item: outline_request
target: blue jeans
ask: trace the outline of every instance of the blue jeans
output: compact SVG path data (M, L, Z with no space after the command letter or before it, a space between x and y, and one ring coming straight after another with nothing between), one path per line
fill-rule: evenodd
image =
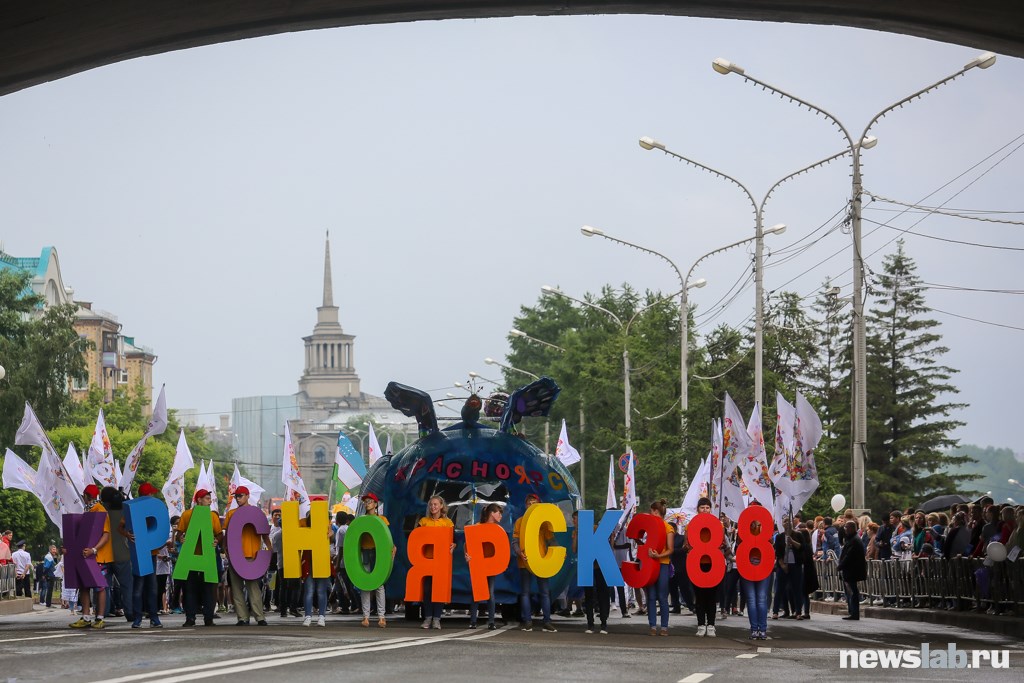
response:
M748 620L752 631L767 632L767 616L769 596L772 576L770 575L760 581L750 581L746 579L741 579L741 585L746 598L746 605L748 612Z
M108 581L106 610L108 616L112 613L114 600L111 577L117 581L120 600L120 605L124 612L125 618L130 621L134 621L133 600L133 583L132 566L130 561L124 562L114 562L107 565L109 569L107 576Z
M487 578L489 594L490 596L487 602L488 608L488 624L492 626L495 622L496 605L495 601L494 584L495 577L492 576ZM478 603L474 601L471 604L469 609L470 623L477 624L478 608Z
M304 614L307 618L312 616L312 611L314 591L316 593L319 615L326 616L328 594L331 578L319 578L307 577L304 582Z
M646 587L648 621L650 627L654 628L656 624L655 605L655 599L660 603L661 627L667 629L669 622L670 605L668 599L669 564L661 564L659 574L656 582Z
M535 577L527 568L520 568L520 620L526 624L532 624L531 587L531 580ZM549 583L547 578L536 578L540 595L541 606L544 623L551 623L551 615Z
M440 620L443 612L444 603L432 602L433 594L433 578L428 578L425 580L424 603L424 618L430 618Z
M154 572L145 576L133 576L132 591L132 609L134 617L134 623L141 623L144 611L149 614L149 618L152 623L159 623L157 595L157 576Z

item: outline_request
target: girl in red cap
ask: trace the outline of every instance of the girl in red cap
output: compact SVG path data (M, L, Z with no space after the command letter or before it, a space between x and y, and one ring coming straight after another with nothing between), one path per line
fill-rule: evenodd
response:
M375 562L375 544L371 536L364 534L360 540L363 565L369 570ZM376 494L369 492L361 496L364 508L364 514L377 516L388 527L389 523L385 516L379 514L379 499ZM376 596L376 601L378 621L378 626L382 628L386 627L385 610L385 589L383 584L372 593ZM371 591L362 591L361 596L363 619L361 623L362 627L368 627L371 603ZM392 558L396 552L396 547L392 546Z

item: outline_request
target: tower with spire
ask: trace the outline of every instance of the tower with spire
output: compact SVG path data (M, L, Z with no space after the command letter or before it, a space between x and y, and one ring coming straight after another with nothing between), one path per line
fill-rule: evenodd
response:
M328 231L325 242L324 273L322 305L317 308L317 321L311 335L303 338L305 345L305 355L304 370L299 382L298 400L301 412L306 416L315 419L321 419L339 409L358 408L361 403L360 381L355 369L354 354L354 335L345 334L339 321L338 307L334 305L329 235Z

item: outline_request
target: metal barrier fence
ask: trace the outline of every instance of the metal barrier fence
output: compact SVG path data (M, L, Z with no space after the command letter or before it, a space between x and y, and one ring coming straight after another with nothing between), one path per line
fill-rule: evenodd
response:
M986 568L981 558L916 558L907 560L872 560L867 563L867 579L860 584L861 596L867 598L866 604L899 607L926 607L956 610L989 608L996 612L1013 611L1024 613L1024 560L998 562ZM835 560L816 560L815 564L820 586L818 596L826 598L844 596L843 583Z
M15 597L16 587L15 578L16 580L15 566L11 564L0 566L0 599L5 598L11 598Z

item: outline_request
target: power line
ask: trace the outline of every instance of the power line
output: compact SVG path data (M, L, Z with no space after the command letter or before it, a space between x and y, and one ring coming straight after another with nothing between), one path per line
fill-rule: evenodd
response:
M962 315L953 313L930 307L930 309L934 312L946 315L971 321L983 324L1021 331L1024 331L1024 327L1020 327L993 322Z
M980 243L943 237L916 232L909 228L905 229L890 225L886 223L882 223L861 217L866 222L871 223L881 227L885 227L899 232L902 234L907 234L933 240L981 248L1012 251L1024 251L1024 248ZM920 220L924 220L927 216L933 214L927 214ZM885 244L891 243L891 240Z

